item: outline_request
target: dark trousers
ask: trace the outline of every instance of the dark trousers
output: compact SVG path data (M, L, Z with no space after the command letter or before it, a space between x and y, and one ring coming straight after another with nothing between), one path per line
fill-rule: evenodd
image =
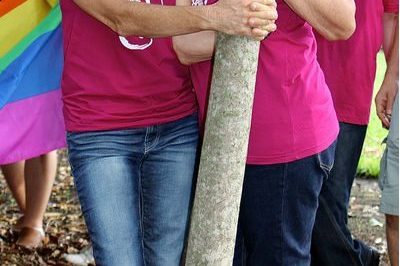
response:
M327 177L333 165L335 150L335 143L322 152L306 158L292 162L272 165L247 165L245 174L239 219L238 234L235 251L234 265L251 265L258 266L269 265L273 266L278 265L310 265L310 255L311 237L316 213L318 206L318 198L323 182Z
M318 209L313 233L312 246L312 265L319 266L340 266L373 265L371 248L359 240L353 239L347 225L347 214L349 203L351 189L354 180L366 133L367 126L361 126L344 123L340 123L340 131L337 144L334 166L328 179L323 186L319 198L320 204Z

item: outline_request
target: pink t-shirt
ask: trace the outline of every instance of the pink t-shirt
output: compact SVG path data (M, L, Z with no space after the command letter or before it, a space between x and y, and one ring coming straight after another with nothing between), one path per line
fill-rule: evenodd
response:
M338 135L338 123L329 90L325 83L323 74L316 60L316 45L311 26L293 12L283 0L277 0L279 17L277 21L277 31L273 33L265 40L261 44L250 138L247 164L272 164L289 162L304 158L322 151L331 145ZM209 78L210 66L203 63L191 67L193 83L198 95L200 110L203 113Z
M397 0L383 0L384 10L387 13L399 13L399 1Z
M88 15L84 12L70 0L62 0L61 5L63 20L63 28L65 60L62 84L64 107L64 113L67 130L72 131L89 131L119 129L135 127L143 127L173 121L191 114L197 110L196 103L188 67L180 64L173 50L171 38L160 38L156 39L135 37L123 38L104 25ZM164 5L175 5L175 0L161 0Z
M346 41L341 41L331 42L316 33L318 48L318 60L325 74L326 81L331 91L339 121L349 123L361 125L367 125L369 121L370 112L376 69L376 56L382 46L383 36L383 25L382 23L384 8L382 0L356 0L356 17L357 29L351 38ZM385 6L385 12L398 12L398 0L384 0Z

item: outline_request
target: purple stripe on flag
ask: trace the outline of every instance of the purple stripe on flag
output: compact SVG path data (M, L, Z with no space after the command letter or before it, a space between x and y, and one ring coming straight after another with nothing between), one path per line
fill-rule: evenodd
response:
M4 108L0 110L0 165L14 162L35 157L57 149L65 147L66 136L62 112L61 91L57 90L8 104Z

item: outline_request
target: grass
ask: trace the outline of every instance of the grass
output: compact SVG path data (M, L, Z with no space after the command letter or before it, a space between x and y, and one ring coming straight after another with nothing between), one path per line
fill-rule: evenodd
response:
M377 177L379 174L379 169L380 159L382 155L385 146L381 144L383 140L387 135L387 130L383 129L380 121L376 115L375 109L375 105L374 100L371 107L370 123L368 127L367 134L364 145L360 161L358 167L358 175L372 177ZM377 57L377 64L378 64L376 77L375 81L374 92L374 97L379 89L383 79L386 67L384 56L382 52L380 52Z

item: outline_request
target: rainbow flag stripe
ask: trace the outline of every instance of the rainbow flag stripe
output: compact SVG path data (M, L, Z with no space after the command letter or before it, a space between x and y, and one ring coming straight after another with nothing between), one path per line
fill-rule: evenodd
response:
M65 131L62 110L60 83L63 64L61 14L57 0L0 0L0 165L14 162L34 157L65 146Z

